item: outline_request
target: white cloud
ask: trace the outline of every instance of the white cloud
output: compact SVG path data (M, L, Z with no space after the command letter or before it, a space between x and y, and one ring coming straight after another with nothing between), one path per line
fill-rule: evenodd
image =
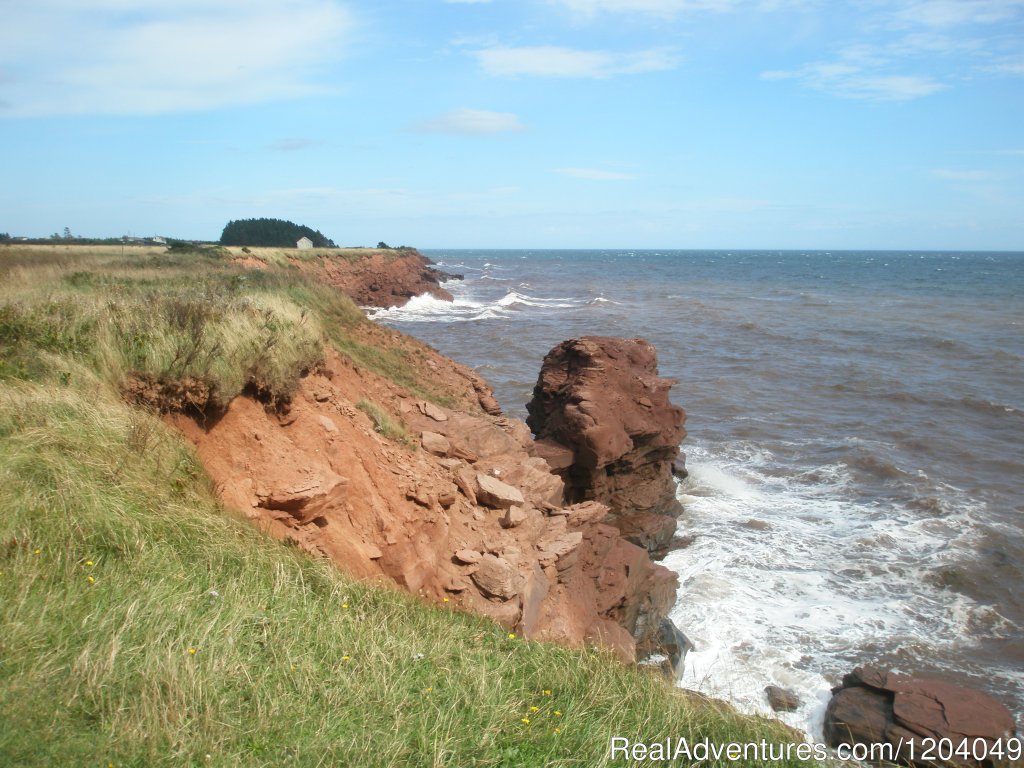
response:
M428 133L442 133L462 135L491 135L500 133L517 132L525 130L516 114L464 108L451 111L432 119L420 122L411 127L414 131Z
M924 97L944 90L946 86L927 76L911 75L882 75L858 74L843 78L834 83L836 92L845 97L877 101L904 101Z
M814 62L792 70L763 72L761 78L768 80L793 79L805 85L840 97L876 101L906 101L931 95L979 74L1022 75L1024 70L1019 54L1019 38L1011 31L1015 22L1024 20L1024 0L859 0L857 26L871 35L839 48L834 62Z
M556 173L567 176L582 179L596 181L617 181L634 180L638 178L637 175L590 168L576 167L565 168L553 169Z
M590 17L602 12L617 12L638 13L669 17L688 11L730 11L737 5L739 0L550 0L580 16Z
M475 55L483 69L490 75L505 77L530 76L592 78L603 78L619 75L668 70L674 68L678 62L678 57L673 53L664 49L657 49L628 53L618 53L606 51L587 51L553 46L519 47L494 46L476 51Z
M984 68L986 71L998 74L1017 76L1024 76L1024 59L1016 60L1004 60L996 62Z
M908 26L924 26L934 28L942 28L969 25L993 24L1008 21L1021 13L1024 8L1024 0L916 0L904 4L893 14L896 23Z
M945 85L928 76L918 75L890 74L847 63L813 63L793 71L766 71L761 74L761 78L767 80L793 79L806 86L840 97L873 101L906 101L930 95L945 89Z
M11 105L5 114L23 116L63 114L152 114L222 107L298 97L323 91L316 78L326 63L336 58L354 22L350 12L333 0L152 0L143 5L129 0L103 0L87 3L70 0L38 0L14 10L5 9L5 44L0 50L0 65L11 77L0 85L0 97Z

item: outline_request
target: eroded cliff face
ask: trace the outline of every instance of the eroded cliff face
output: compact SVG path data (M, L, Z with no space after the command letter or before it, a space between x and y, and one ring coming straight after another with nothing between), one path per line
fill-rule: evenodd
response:
M561 342L546 355L528 410L527 423L537 436L542 451L566 482L569 501L596 500L610 507L612 523L628 538L656 556L665 554L675 530L675 519L681 511L672 472L685 431L685 410L669 402L669 390L675 381L659 377L655 348L644 340L603 337L584 337Z
M472 376L453 363L443 372L436 358L428 359L436 375L463 382L462 411L422 401L331 351L322 370L305 377L286 414L274 413L250 398L238 397L215 423L204 424L180 413L168 417L195 445L225 504L243 511L256 525L315 554L328 557L354 576L389 580L426 598L486 615L525 637L549 639L576 647L590 641L612 647L625 659L635 659L638 640L647 644L674 601L677 579L672 572L651 562L645 550L625 540L616 527L605 524L608 508L594 501L566 505L564 483L535 452L532 437L524 422L484 413ZM372 402L407 432L404 440L385 437L359 403Z
M301 270L315 272L327 282L350 296L361 306L382 307L402 306L414 296L428 294L440 299L451 301L453 296L440 285L448 276L431 266L432 262L413 248L397 250L367 250L355 258L333 257L329 255L315 262L301 261L295 262Z

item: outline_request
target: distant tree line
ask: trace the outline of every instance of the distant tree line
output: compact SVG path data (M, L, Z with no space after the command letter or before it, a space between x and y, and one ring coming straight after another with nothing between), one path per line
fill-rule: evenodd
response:
M294 248L299 239L306 237L312 241L314 248L334 248L336 244L317 230L285 220L269 218L256 218L231 221L225 226L219 241L221 245L234 246L246 246Z
M20 243L34 245L51 245L55 243L81 245L122 245L129 241L124 237L92 238L79 236L66 238L57 233L52 234L47 237L18 237L12 236L8 233L0 233L0 243ZM146 238L138 238L139 244L146 244Z

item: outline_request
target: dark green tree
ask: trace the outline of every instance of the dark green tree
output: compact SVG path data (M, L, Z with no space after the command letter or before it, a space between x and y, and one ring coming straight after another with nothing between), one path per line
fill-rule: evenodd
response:
M316 248L335 248L335 243L317 230L285 220L269 218L257 218L229 221L225 227L220 238L220 245L291 248L295 247L298 240L307 236Z

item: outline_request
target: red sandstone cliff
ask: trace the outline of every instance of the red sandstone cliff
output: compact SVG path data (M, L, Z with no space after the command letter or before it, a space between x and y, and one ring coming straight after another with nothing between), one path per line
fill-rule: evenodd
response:
M401 348L416 380L430 381L453 406L447 409L420 399L331 349L322 368L306 376L283 413L242 395L210 424L177 412L168 417L195 445L223 500L267 531L332 560L354 576L389 580L430 600L442 601L491 617L526 637L548 639L576 646L589 642L604 644L629 660L667 643L684 653L682 637L666 631L665 618L675 599L677 576L651 561L647 550L623 537L626 479L615 483L616 494L583 494L552 471L550 444L535 444L526 423L502 417L488 385L474 373L408 336L368 323L353 330L361 344ZM437 279L420 253L402 252L321 253L291 263L333 284L362 304L389 305L426 289L438 296ZM667 383L649 376L651 406L668 421L669 433L656 435L666 425L653 423L627 433L648 436L649 456L668 456L667 444L678 444L681 410L667 405ZM632 500L665 509L664 488L655 493L647 461L619 462L619 471L634 473ZM594 387L593 408L620 408L619 398L632 398L632 373ZM404 438L370 419L371 403L404 431ZM605 451L595 443L596 467L604 467ZM613 515L603 500L621 505Z
M452 296L439 285L445 275L431 266L431 261L417 251L410 249L396 250L379 250L367 251L359 259L335 258L326 257L316 267L322 270L327 281L349 295L361 306L388 307L405 305L413 296L428 294L451 302Z
M264 270L272 262L284 259L288 266L335 287L352 298L358 305L384 308L403 305L416 295L428 294L450 302L453 296L440 286L443 281L462 277L457 275L449 275L433 267L430 260L414 249L409 248L393 249L321 249L309 251L252 248L230 249L233 262L240 266Z
M477 393L470 378L464 378L462 402L469 412L439 407L410 396L395 385L353 365L344 357L331 351L324 369L305 378L286 415L276 414L250 398L238 397L209 428L182 414L171 415L172 422L193 441L223 500L275 535L291 539L309 552L330 557L349 573L366 578L383 577L431 600L447 602L491 617L526 637L549 639L577 646L587 641L604 643L631 660L635 655L635 635L649 635L673 603L677 578L665 568L652 564L644 550L624 540L616 528L601 523L608 510L596 502L565 506L563 484L543 459L533 456L530 432L522 422L488 415L471 406ZM406 445L383 436L358 403L372 400L408 432Z

